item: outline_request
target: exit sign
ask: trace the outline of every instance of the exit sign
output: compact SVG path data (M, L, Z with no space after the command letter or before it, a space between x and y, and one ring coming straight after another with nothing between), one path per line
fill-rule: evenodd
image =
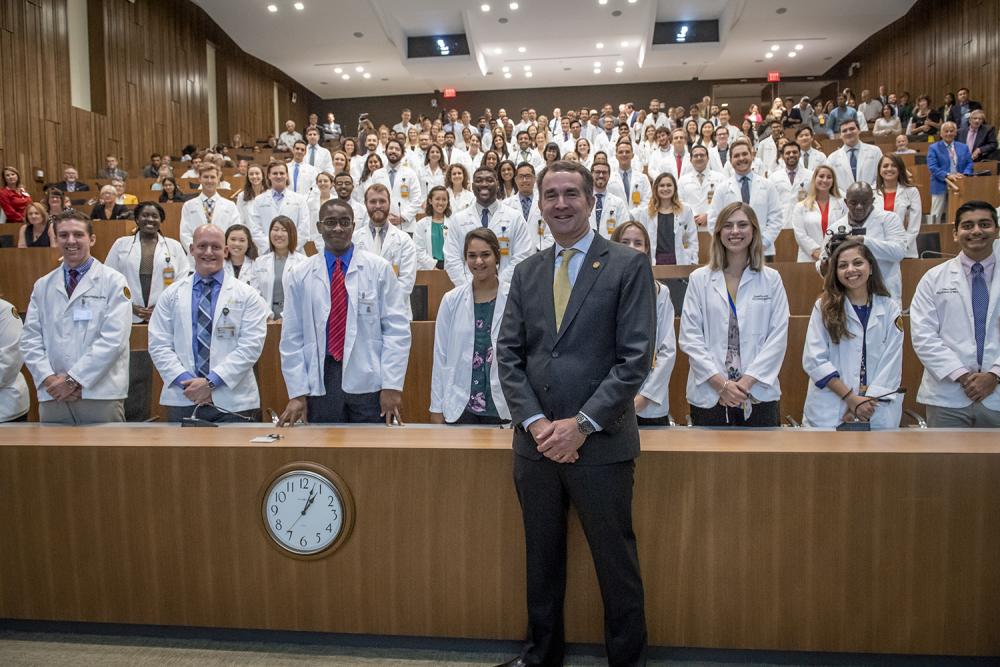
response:
M456 90L453 88L445 88L443 91L443 98L456 98Z
M767 81L770 83L781 82L780 72L776 71L769 71L767 74Z

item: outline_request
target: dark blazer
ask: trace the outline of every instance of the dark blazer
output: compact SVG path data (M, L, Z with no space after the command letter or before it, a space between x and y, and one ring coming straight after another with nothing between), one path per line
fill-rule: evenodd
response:
M551 420L575 417L581 410L604 429L591 435L578 451L579 458L575 465L612 463L632 460L639 455L639 437L633 399L651 368L653 342L655 338L655 294L651 264L645 255L595 235L571 293L560 331L556 332L552 288L554 276L555 246L527 258L515 268L497 346L500 378L515 428L514 447L516 454L533 459L542 458L531 435L520 426L524 420L540 413Z
M45 186L46 190L53 188L59 189L66 194L73 194L68 191L68 187L66 181L60 181L62 182L50 183ZM91 189L89 185L78 180L75 184L76 190L73 192L88 191Z
M975 137L972 150L979 149L981 153L977 161L986 159L997 149L998 145L996 130L993 126L982 124L978 130ZM956 137L956 140L965 143L969 128L967 123L965 126L961 127Z
M948 118L944 119L955 123L958 128L963 124L962 113L960 106L956 104L951 107L949 111ZM982 105L976 101L971 100L968 102L969 112L982 109Z
M129 219L133 217L132 211L128 207L119 204L115 204L110 217L106 216L105 208L103 204L99 202L92 210L91 216L92 220L106 220Z

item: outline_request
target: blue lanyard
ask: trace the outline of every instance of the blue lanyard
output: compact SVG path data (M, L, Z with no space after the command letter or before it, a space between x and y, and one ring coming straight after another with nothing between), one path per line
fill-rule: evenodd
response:
M733 300L732 296L727 287L727 298L730 309L733 317L738 320L737 311L736 306Z

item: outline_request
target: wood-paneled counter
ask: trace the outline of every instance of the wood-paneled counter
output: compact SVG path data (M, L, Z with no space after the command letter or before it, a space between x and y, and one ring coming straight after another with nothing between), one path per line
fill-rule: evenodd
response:
M184 430L160 425L65 428L23 425L0 427L0 507L5 519L0 548L0 618L12 618L405 635L520 639L525 629L523 532L511 477L510 432L501 429L432 427L297 428L281 431L286 437L274 445L248 445L249 438L272 430L261 426ZM996 655L1000 649L1000 439L995 432L906 431L875 434L791 430L742 432L666 429L645 431L636 477L635 520L645 585L651 643L655 645L787 650ZM323 560L297 560L278 553L260 527L260 493L274 471L293 461L315 461L339 473L351 490L357 509L354 531L341 548ZM570 642L601 642L602 615L593 569L576 520L571 523L567 631Z

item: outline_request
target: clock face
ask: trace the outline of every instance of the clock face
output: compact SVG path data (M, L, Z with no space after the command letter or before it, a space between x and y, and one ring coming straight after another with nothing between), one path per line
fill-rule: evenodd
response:
M269 486L262 505L264 525L269 535L280 547L294 554L311 555L323 552L334 544L345 528L345 503L343 495L328 476L309 470L297 469L280 474Z

